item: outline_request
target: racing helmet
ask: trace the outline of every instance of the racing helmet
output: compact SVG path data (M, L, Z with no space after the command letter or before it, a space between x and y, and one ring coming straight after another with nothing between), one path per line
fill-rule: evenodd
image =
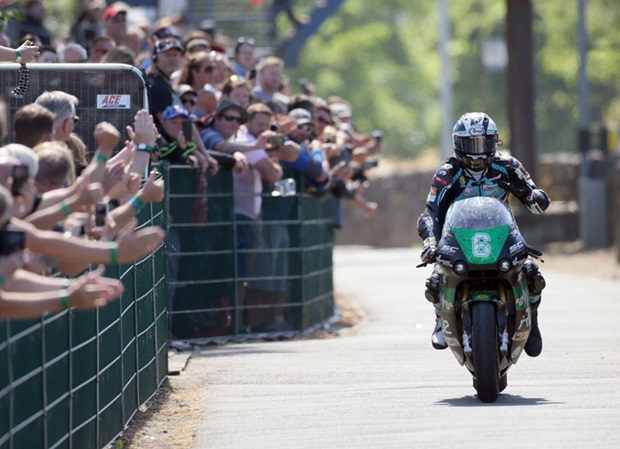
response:
M452 135L454 148L456 156L461 162L465 168L477 171L486 169L489 166L498 146L498 134L496 124L486 113L476 112L469 112L461 116L454 126Z

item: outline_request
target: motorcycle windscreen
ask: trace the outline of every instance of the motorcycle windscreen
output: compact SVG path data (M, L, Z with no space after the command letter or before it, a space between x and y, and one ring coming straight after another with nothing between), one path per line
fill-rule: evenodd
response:
M458 201L452 204L446 216L446 224L454 235L469 263L482 265L494 263L499 257L513 225L514 218L508 206L500 200L494 198L476 197Z

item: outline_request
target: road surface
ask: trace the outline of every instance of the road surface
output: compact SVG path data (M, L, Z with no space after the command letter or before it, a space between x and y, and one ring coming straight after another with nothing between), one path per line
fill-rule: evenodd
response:
M194 448L267 448L271 449L334 448L528 448L620 448L620 282L599 281L543 270L548 286L543 295L539 319L544 341L544 352L535 360L524 355L508 374L508 387L494 404L482 404L476 399L470 375L448 351L437 351L431 348L430 336L434 322L432 306L423 298L424 280L431 268L415 269L419 253L411 249L383 250L359 248L337 248L335 252L335 289L356 299L366 313L367 320L353 335L331 339L226 345L194 355L190 365L193 375L200 375L206 391L206 412L194 441Z

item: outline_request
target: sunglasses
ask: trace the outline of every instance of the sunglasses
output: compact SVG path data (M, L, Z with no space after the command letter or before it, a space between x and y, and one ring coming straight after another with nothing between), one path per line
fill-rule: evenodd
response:
M198 67L196 70L200 72L211 72L215 70L215 66L204 66L202 67Z
M73 116L75 117L68 118L64 121L68 121L71 120L76 124L78 123L80 119L79 116Z
M326 119L322 117L318 116L317 119L317 121L321 123L326 125L330 125L332 124L331 120Z
M314 127L310 125L304 124L306 125L298 125L297 129L299 130L303 130L309 133L311 133L314 129Z
M238 116L234 116L223 114L221 114L220 117L229 122L236 121L240 124L242 123L242 118Z
M197 104L196 100L193 99L183 98L182 97L181 102L184 104L190 104L195 106Z
M255 39L252 38L240 37L237 42L238 45L245 44L247 44L253 47L256 46L256 42Z

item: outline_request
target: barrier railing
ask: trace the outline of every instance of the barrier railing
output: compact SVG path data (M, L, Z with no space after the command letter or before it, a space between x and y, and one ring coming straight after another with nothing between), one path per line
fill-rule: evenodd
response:
M333 315L332 244L333 205L330 198L315 198L305 192L302 180L287 173L286 178L296 180L297 190L293 196L275 197L267 187L263 196L263 216L250 224L234 213L233 174L223 169L216 176L200 177L192 167L160 165L167 190L163 204L144 208L138 218L142 226L158 225L167 230L167 243L143 260L131 265L107 266L106 276L120 278L125 288L123 297L104 308L85 312L67 311L28 321L0 321L0 448L102 448L114 440L137 411L157 390L166 377L169 331L173 338L196 342L235 338L262 333L297 333L318 325ZM44 90L61 90L75 95L81 100L76 112L82 118L76 128L89 148L94 149L92 130L103 119L121 129L132 121L137 110L147 106L143 79L138 71L125 65L51 64L31 64L30 87L22 100L11 96L10 91L17 83L17 64L0 65L0 109L4 105L9 118L24 104L31 103ZM103 99L109 95L123 96L112 108ZM256 247L246 244L252 231L260 243ZM12 134L10 119L5 125L6 135Z
M68 311L29 321L0 321L0 448L100 448L114 440L142 404L154 394L167 375L167 316L164 246L136 264L106 267L106 276L120 278L125 288L122 298L102 309L83 312ZM147 105L144 82L139 72L129 66L120 65L56 64L30 64L30 86L23 99L10 96L10 90L17 85L17 64L0 65L0 104L5 105L10 118L22 106L33 102L40 93L46 90L61 90L75 95L81 100L76 112L81 119L76 128L90 148L94 148L92 134L95 124L103 120L113 123L123 132L125 125L131 123L136 112ZM143 226L158 225L165 226L162 205L155 205L144 209L139 218ZM112 108L103 100L109 95L123 95ZM11 120L6 123L7 135L11 134Z
M262 199L262 216L251 222L235 213L233 174L229 171L221 171L215 176L207 175L205 191L197 191L199 176L194 169L184 166L169 166L166 199L171 218L168 231L171 338L177 340L191 340L198 343L206 339L240 337L260 333L300 332L329 319L334 313L332 267L333 233L333 205L331 197L316 198L305 192L302 179L291 174L284 175L286 179L295 179L298 188L290 197L273 197L271 186L266 186Z

